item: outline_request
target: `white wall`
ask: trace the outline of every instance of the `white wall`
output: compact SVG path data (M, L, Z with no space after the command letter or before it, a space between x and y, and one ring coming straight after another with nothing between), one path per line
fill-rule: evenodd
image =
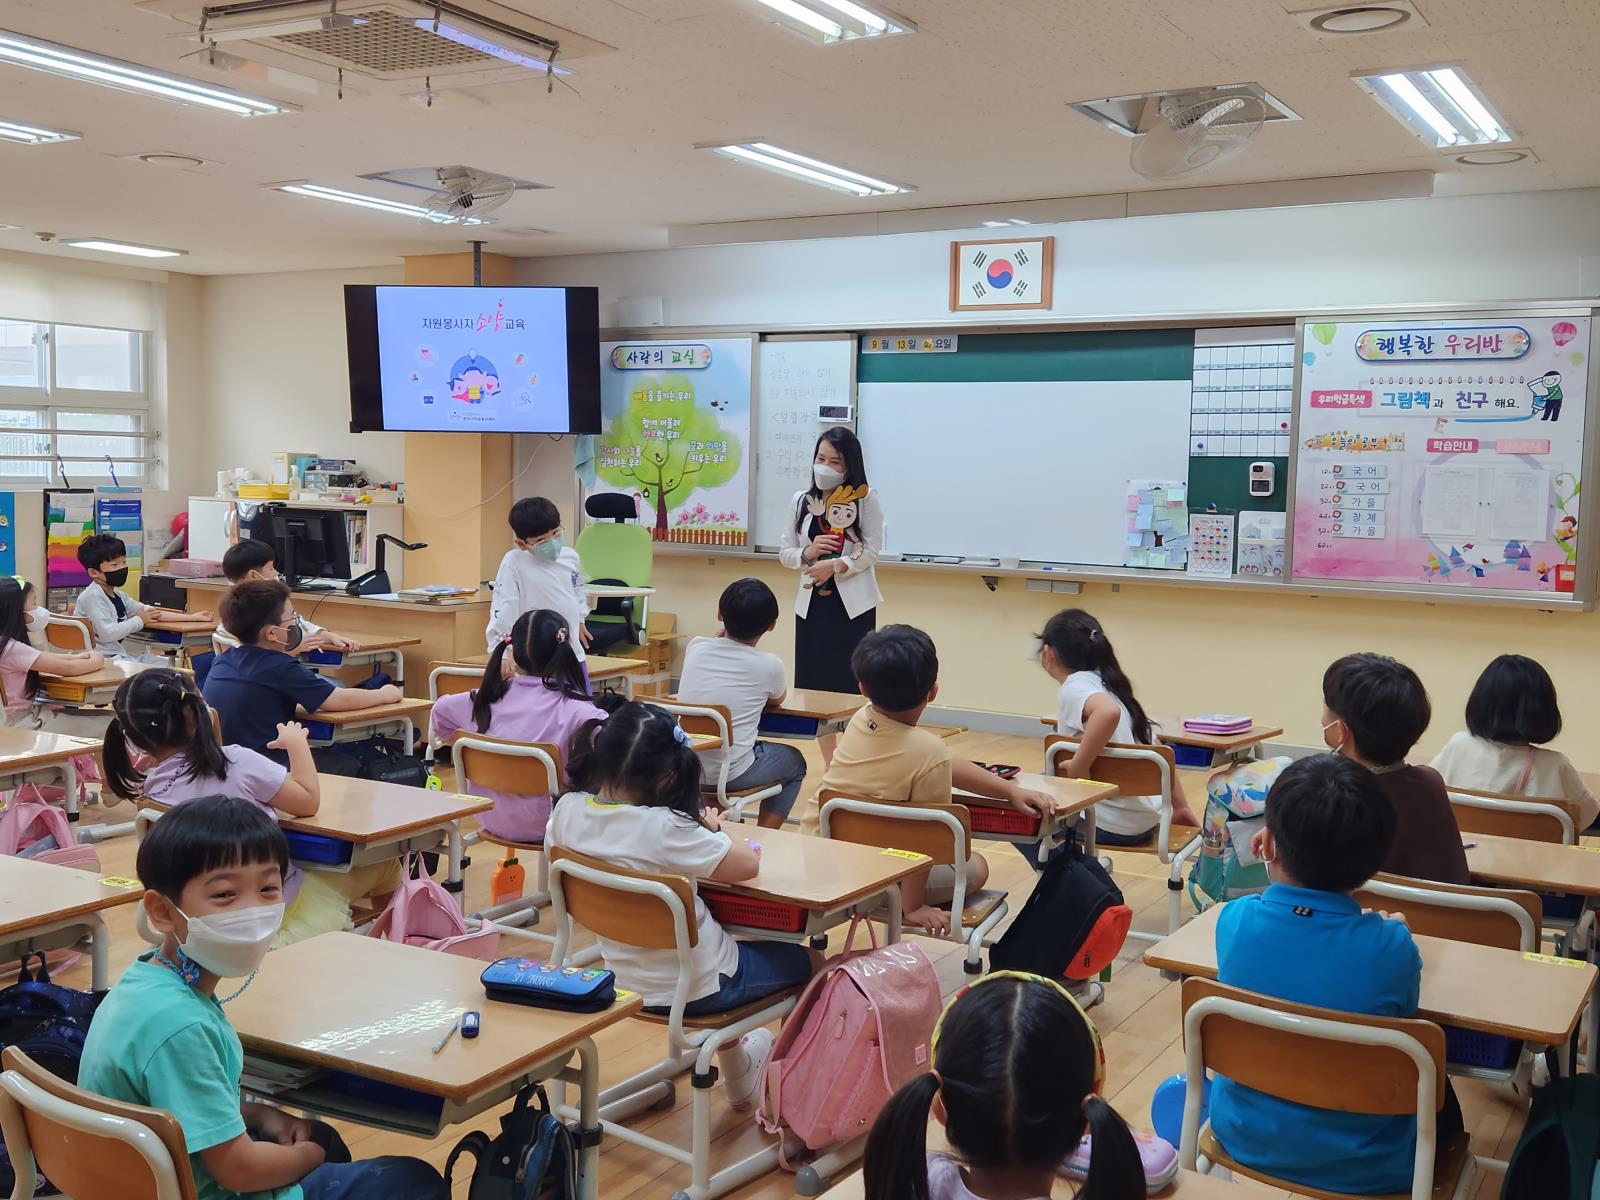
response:
M1589 296L1600 294L1600 190L1573 190L1147 217L1030 226L1026 233L1057 236L1054 308L1050 313L951 314L948 310L948 243L957 237L994 237L996 230L783 242L522 260L519 283L600 286L603 324L611 323L617 298L662 295L668 326L720 325L754 327L802 324L874 330L897 324L989 323L1099 316L1109 318L1237 310L1295 314L1314 307Z
M203 315L199 348L204 436L200 457L206 469L194 482L199 494L212 494L217 468L244 466L266 476L273 451L295 450L356 459L374 482L404 479L404 434L394 433L351 434L343 293L345 283L396 284L402 282L402 267L206 277L200 281L200 302Z

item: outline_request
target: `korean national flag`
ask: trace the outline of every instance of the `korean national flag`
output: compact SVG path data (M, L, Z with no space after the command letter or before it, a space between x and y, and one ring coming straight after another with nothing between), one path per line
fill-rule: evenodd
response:
M966 247L960 259L957 292L963 307L1007 307L1037 303L1042 294L1042 269L1044 257L1037 239L1011 243L999 242Z

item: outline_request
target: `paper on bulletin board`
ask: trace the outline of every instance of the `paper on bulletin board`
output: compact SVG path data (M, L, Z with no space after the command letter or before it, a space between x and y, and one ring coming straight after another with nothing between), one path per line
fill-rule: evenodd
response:
M705 545L746 545L750 538L750 481L747 449L751 441L752 339L746 337L677 342L653 341L601 343L602 434L581 439L578 470L587 492L618 492L633 496L640 519L656 541Z
M17 555L16 497L14 492L0 492L0 576L9 576L18 574Z
M1186 480L1137 479L1128 481L1126 495L1127 516L1124 565L1150 569L1181 570L1185 568L1190 542Z
M1189 523L1190 539L1187 572L1198 576L1231 577L1234 568L1235 516L1210 513L1197 513L1190 516Z
M1359 321L1312 323L1303 326L1294 520L1293 577L1551 593L1574 591L1591 323L1587 316L1514 315L1452 320L1377 317Z
M1237 574L1263 577L1282 577L1284 572L1287 518L1285 513L1273 511L1248 511L1239 513L1237 536Z

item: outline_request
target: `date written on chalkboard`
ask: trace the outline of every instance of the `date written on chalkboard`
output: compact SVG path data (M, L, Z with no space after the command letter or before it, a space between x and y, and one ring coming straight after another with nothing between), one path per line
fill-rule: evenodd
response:
M861 340L861 353L952 353L958 350L958 338L956 334L934 336L898 335L878 335L864 336Z

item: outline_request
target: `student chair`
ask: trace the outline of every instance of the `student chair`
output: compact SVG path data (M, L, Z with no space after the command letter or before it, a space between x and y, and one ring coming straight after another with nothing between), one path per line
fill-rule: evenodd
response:
M912 851L929 856L935 866L949 866L954 872L954 891L947 907L953 916L947 939L966 945L963 969L968 975L982 972L981 950L992 942L991 934L1008 913L1007 890L987 888L967 893L967 878L972 849L970 809L960 804L922 805L879 802L824 787L817 797L820 808L820 835L859 844Z
M104 1197L120 1200L195 1200L196 1190L182 1130L173 1116L164 1111L113 1101L69 1085L14 1048L7 1048L0 1063L0 1126L16 1180L15 1196L33 1196L39 1171L64 1194L86 1200Z
M1450 787L1448 795L1461 832L1574 845L1582 827L1577 803L1558 798L1536 798Z
M633 496L617 493L597 493L586 498L584 512L589 517L575 543L585 579L590 583L632 587L651 587L653 564L653 545L650 531L638 522L638 512ZM647 624L648 597L599 598L585 622L592 639L588 652L603 655L608 647L624 643L642 645Z
M94 649L94 639L91 626L86 620L61 616L51 613L44 631L46 640L53 649L71 653L80 653Z
M239 640L219 626L210 636L213 654L220 655L231 649L239 648L240 644Z
M1116 847L1121 852L1155 854L1163 865L1168 865L1168 929L1163 933L1149 933L1131 928L1127 936L1154 943L1177 931L1183 921L1182 897L1184 865L1201 850L1200 829L1173 824L1175 764L1174 752L1168 744L1144 745L1107 744L1095 760L1089 772L1094 780L1117 785L1121 794L1133 796L1158 795L1162 801L1158 826L1151 840L1142 846ZM1045 738L1045 774L1062 775L1062 764L1078 750L1078 739L1053 733ZM1085 810L1083 833L1086 854L1095 855L1095 818L1093 806Z
M469 784L494 791L533 796L549 794L553 799L561 794L560 751L552 744L515 742L473 733L458 734L452 743L457 785L465 791ZM506 839L479 828L475 839L514 851L519 857L538 856L537 881L533 894L513 899L472 914L474 921L492 920L504 932L550 943L556 938L519 928L525 924L538 924L540 909L550 905L549 864L543 841L529 842Z
M436 705L442 696L457 694L474 690L482 681L484 670L449 663L433 662L430 666L428 681L428 696L430 703ZM430 766L436 762L440 743L432 731L432 723L430 718L424 764Z
M779 1166L779 1142L713 1173L709 1164L713 1127L709 1090L716 1084L715 1054L747 1034L782 1018L793 1009L799 988L788 989L727 1012L701 1017L684 1016L692 974L692 949L698 944L694 883L682 876L622 870L565 849L550 850L550 889L558 927L552 962L566 962L574 921L602 937L637 947L676 952L679 973L668 1013L642 1012L639 1019L668 1026L668 1057L650 1068L601 1092L599 1099L603 1133L691 1167L691 1186L674 1193L674 1200L709 1200L756 1180ZM626 1117L650 1107L670 1108L676 1098L672 1078L690 1070L693 1093L690 1148L667 1142L620 1124Z
M714 785L701 784L706 799L714 798L717 805L736 822L744 822L746 808L781 793L782 784L771 784L732 790L728 789L728 750L732 745L731 714L726 706L710 704L688 704L672 698L652 700L652 704L677 717L679 724L690 734L710 735L720 738L724 752Z
M1235 1161L1201 1117L1202 1091L1208 1070L1254 1090L1287 1101L1330 1110L1417 1118L1417 1137L1411 1190L1366 1200L1461 1200L1472 1192L1476 1163L1464 1132L1440 1146L1437 1134L1437 1115L1444 1101L1445 1035L1438 1025L1419 1019L1380 1018L1297 1005L1198 978L1188 978L1181 985L1187 1084L1180 1151L1181 1166L1198 1170L1203 1154L1208 1171L1219 1164L1240 1175L1316 1200L1354 1200L1352 1194L1323 1190L1265 1174Z

